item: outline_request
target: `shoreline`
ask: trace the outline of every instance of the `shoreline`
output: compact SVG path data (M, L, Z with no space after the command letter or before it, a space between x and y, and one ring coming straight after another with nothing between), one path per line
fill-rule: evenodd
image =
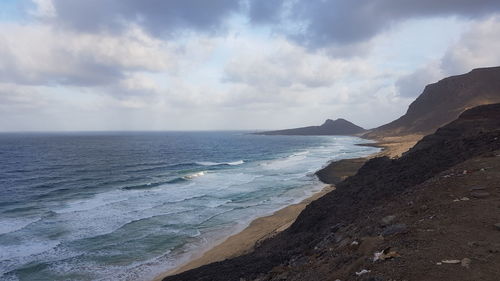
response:
M259 242L272 237L288 228L295 220L301 212L308 204L335 189L333 185L326 184L324 188L298 203L290 205L276 211L272 214L254 219L250 224L241 231L228 237L221 242L213 246L204 252L194 256L188 261L155 277L152 281L160 281L165 277L177 274L211 263L216 262L246 254L252 251L255 245L258 245Z
M320 191L313 194L299 203L287 206L267 216L257 218L241 231L224 239L197 255L196 254L186 262L156 276L152 281L161 281L165 277L177 274L208 264L243 255L252 251L255 246L261 241L274 236L280 232L286 230L296 219L308 204L335 189L334 184L356 173L359 168L368 160L376 157L387 156L392 158L399 157L416 143L422 136L412 136L404 138L393 138L389 139L385 138L375 139L376 143L361 144L357 144L363 146L370 146L381 148L381 151L361 158L345 159L330 162L324 167L315 173L318 177L326 186ZM319 175L322 171L330 173L329 178L322 177ZM336 180L329 180L333 178Z

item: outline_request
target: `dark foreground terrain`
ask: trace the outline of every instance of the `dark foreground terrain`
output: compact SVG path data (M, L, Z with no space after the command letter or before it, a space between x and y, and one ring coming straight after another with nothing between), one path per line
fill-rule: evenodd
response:
M372 159L362 166L357 174L337 184L336 190L311 203L301 214L290 228L274 237L263 242L250 254L211 264L163 279L166 280L365 280L500 280L500 173L500 103L473 108L461 114L459 118L418 142L408 153L397 159L382 157ZM374 261L377 252L378 260Z

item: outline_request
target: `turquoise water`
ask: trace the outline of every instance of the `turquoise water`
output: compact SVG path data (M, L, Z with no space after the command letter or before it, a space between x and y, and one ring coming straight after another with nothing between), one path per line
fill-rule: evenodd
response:
M140 133L0 134L0 280L149 280L158 274L177 265L221 238L241 230L252 220L304 199L323 187L312 174L330 160L364 156L376 152L375 148L354 145L365 141L355 137L314 136L260 136L237 132L146 132Z

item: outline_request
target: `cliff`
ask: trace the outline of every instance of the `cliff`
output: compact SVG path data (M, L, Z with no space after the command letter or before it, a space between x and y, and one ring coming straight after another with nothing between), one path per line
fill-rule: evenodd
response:
M417 135L425 135L433 132L438 128L454 120L464 111L475 106L500 102L500 67L491 67L489 68L481 68L475 69L466 74L448 77L436 83L432 84L426 86L423 92L409 107L405 115L394 121L374 129L363 136L370 138L377 138L416 134Z
M406 154L397 159L382 157L371 159L359 169L358 173L339 183L336 189L308 205L289 229L262 243L251 253L231 259L211 264L163 279L167 281L180 280L360 280L498 280L500 256L493 254L499 252L500 241L494 223L499 220L497 206L500 161L500 104L481 106L464 112L459 118L422 140ZM374 257L377 252L391 255L375 262ZM443 264L442 260L453 260L459 258L457 266Z

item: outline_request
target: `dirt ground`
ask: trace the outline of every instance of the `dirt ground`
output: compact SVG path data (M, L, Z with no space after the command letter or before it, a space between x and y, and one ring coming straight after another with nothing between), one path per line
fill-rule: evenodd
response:
M338 230L335 234L334 242L316 250L307 258L311 260L300 267L280 268L274 269L276 275L270 280L292 280L300 280L301 270L318 272L318 280L419 280L440 281L445 280L500 281L500 226L496 226L500 221L500 150L486 156L474 158L445 171L404 193L397 201L385 202L383 206L369 210L365 218ZM374 261L375 253L385 250L393 256L385 260ZM368 237L366 233L379 233ZM392 228L395 233L386 235Z

